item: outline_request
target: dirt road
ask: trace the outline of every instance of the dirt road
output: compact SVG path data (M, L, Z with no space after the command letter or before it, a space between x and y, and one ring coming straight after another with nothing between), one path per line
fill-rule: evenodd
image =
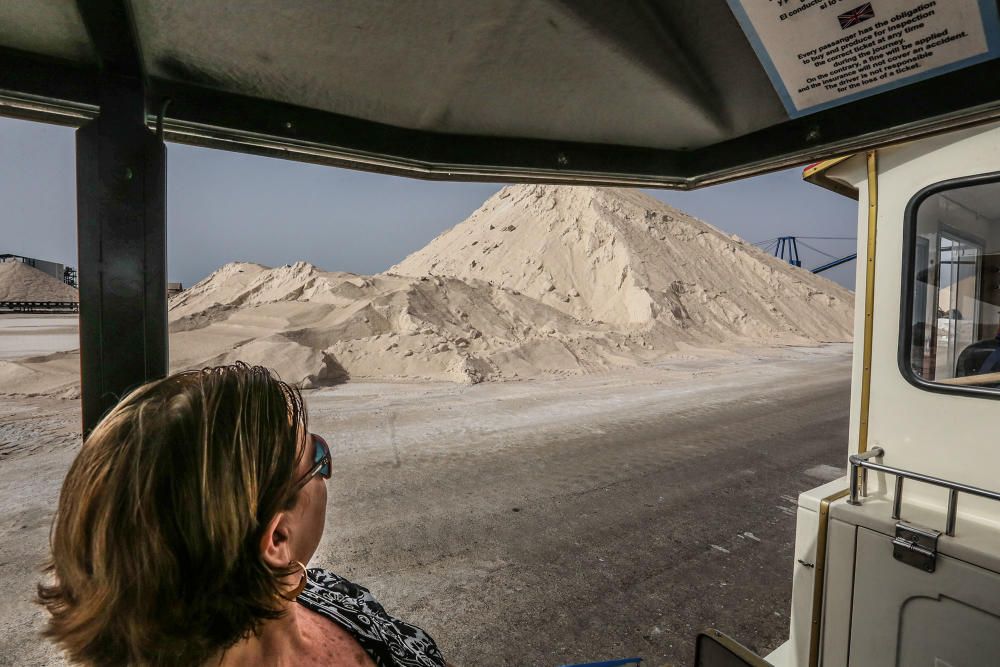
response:
M839 475L846 456L850 354L847 345L823 348L720 352L713 358L676 358L660 366L609 375L469 387L450 385L353 384L308 394L312 430L329 435L335 456L327 531L312 565L326 567L370 588L391 612L427 628L453 663L464 666L553 665L638 655L652 665L691 664L694 633L712 625L764 653L787 637L795 495ZM56 665L51 648L33 638L41 618L29 601L35 578L28 566L41 560L58 486L77 445L65 436L79 409L76 402L34 399L0 402L0 580L5 603L0 609L0 665Z

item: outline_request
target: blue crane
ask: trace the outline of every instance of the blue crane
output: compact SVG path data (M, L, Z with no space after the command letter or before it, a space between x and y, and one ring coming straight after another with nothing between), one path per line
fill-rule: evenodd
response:
M841 257L836 257L802 240L804 239L815 240L856 240L852 237L813 237L791 236L780 236L753 244L769 252L773 251L774 256L786 261L793 266L803 267L798 248L800 244L804 247L827 257L830 261L809 270L813 273L817 274L856 259L857 252Z

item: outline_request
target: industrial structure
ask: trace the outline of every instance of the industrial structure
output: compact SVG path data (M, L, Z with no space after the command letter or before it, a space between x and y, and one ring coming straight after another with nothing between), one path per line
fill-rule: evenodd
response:
M75 287L75 270L60 263L53 262L24 256L15 254L0 254L0 262L20 262L37 269L49 275L58 280L65 282ZM67 276L72 276L73 282L68 281Z
M809 270L814 274L818 274L856 259L858 253L854 252L840 257L830 254L808 243L803 239L814 240L823 240L854 241L855 237L819 237L797 236L780 236L754 244L761 247L766 251L773 252L774 256L784 260L796 267L803 267L798 246L801 245L825 257L828 261Z

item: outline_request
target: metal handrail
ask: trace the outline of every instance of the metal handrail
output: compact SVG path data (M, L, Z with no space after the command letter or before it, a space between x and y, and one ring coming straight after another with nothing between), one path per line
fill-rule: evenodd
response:
M874 447L868 453L849 455L850 471L850 495L847 503L854 505L861 505L861 498L867 497L867 479L869 470L895 475L895 492L893 501L892 518L896 520L900 519L904 478L948 489L949 494L945 533L949 536L954 536L956 527L958 496L960 492L1000 502L1000 493L911 471L896 468L871 461L871 459L883 457L885 452L882 447Z
M17 312L34 312L40 310L47 311L54 310L64 312L78 312L79 308L79 301L0 301L0 310L9 310Z

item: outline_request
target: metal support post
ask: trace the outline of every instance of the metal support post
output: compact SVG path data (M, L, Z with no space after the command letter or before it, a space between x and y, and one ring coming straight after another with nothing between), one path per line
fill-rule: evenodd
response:
M957 516L958 490L954 489L950 489L949 491L946 521L946 527L945 534L954 538L956 528Z
M892 518L895 520L901 520L901 511L904 477L901 475L897 475L895 481L895 489L892 508Z
M120 398L143 382L165 376L168 368L166 270L166 150L161 140L147 128L143 90L140 79L105 75L100 89L100 115L76 132L81 366L83 432L85 437Z
M849 498L847 502L852 505L861 505L860 498L867 497L867 472L868 466L862 464L873 458L881 458L884 454L883 448L877 446L872 449L864 453L849 456L849 487L850 491Z

